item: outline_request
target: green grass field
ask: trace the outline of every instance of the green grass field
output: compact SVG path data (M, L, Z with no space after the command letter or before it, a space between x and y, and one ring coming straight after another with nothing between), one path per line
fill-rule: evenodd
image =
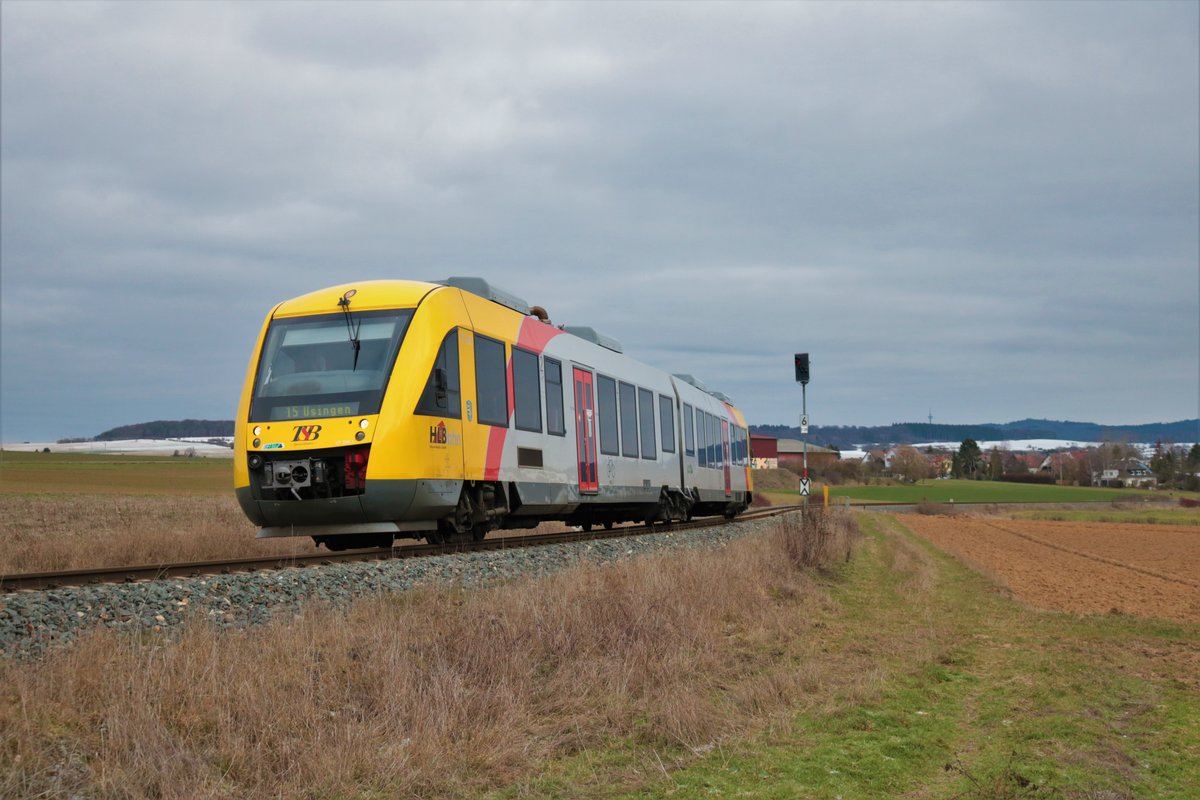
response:
M114 493L136 495L187 495L232 494L232 459L220 458L22 452L4 451L0 453L0 493L45 494Z
M1145 498L1161 499L1165 494L1138 490L1009 483L992 481L944 480L926 480L913 484L889 485L862 485L830 487L831 498L844 497L861 502L914 503L924 502L939 503L994 503L1027 502L1065 503L1086 502L1139 501Z

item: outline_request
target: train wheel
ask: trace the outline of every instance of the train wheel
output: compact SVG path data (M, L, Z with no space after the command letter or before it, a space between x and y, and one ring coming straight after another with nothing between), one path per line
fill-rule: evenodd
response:
M614 524L612 520L606 520L603 524L604 530L612 530Z
M581 527L584 532L590 532L592 529L592 525L591 521L586 521L581 524Z

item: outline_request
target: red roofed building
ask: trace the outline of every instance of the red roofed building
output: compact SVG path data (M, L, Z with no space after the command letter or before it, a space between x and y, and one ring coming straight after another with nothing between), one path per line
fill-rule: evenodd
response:
M772 469L778 467L778 453L777 438L753 433L750 436L751 462L753 469Z

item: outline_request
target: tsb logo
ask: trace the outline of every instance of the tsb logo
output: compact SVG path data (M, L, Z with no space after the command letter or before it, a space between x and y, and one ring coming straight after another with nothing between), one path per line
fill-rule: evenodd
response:
M294 426L295 433L293 440L294 442L318 440L322 425L308 425L306 426Z

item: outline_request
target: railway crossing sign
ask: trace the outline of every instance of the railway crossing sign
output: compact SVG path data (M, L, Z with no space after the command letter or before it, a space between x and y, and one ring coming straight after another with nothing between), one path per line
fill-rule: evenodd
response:
M806 477L801 479L800 491L801 496L806 497L810 496L810 479Z

